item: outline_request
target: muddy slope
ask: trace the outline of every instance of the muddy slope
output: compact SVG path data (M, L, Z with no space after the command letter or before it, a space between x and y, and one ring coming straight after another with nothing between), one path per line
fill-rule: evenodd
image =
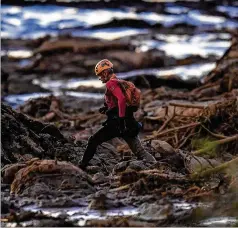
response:
M58 129L53 125L49 123L43 123L30 118L23 114L15 111L10 107L2 103L1 110L2 115L1 122L2 129L1 133L2 143L2 159L1 161L3 166L10 163L25 161L35 157L42 159L58 159L72 162L72 163L77 165L82 155L88 141L78 141L76 144L72 138L66 139ZM94 156L96 157L92 160L92 164L101 166L101 163L109 164L108 169L112 169L111 165L115 164L120 157L115 155L114 148L106 145L105 143L104 147L100 147L99 150L104 150L105 154L101 154L100 157Z

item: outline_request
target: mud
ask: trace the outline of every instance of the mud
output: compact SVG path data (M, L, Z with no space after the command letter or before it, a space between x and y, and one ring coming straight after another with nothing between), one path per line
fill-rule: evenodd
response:
M144 226L199 226L210 224L209 219L225 217L230 218L233 222L225 224L231 226L237 223L237 173L238 162L237 158L238 146L238 76L238 37L236 31L228 31L232 36L232 43L222 57L193 55L177 58L155 48L140 52L141 43L148 38L155 42L160 41L161 37L156 36L156 29L169 36L172 30L178 34L195 34L196 26L184 23L176 24L169 28L157 22L153 25L139 20L129 19L114 19L93 28L119 27L125 25L150 29L150 33L125 37L109 41L90 38L82 38L65 35L55 37L47 36L36 39L2 39L2 45L6 50L17 49L30 51L29 57L2 55L2 95L49 91L52 95L29 100L15 110L5 102L1 102L1 222L1 226L125 226L137 227ZM125 73L125 78L134 82L142 91L141 107L135 114L136 119L144 124L140 135L144 148L156 158L156 162L152 164L136 159L122 139L114 139L99 146L96 154L85 171L81 170L78 166L87 144L87 140L101 125L106 117L98 113L98 109L103 105L103 99L78 98L64 94L57 96L54 89L48 89L41 85L44 80L67 80L72 78L87 79L92 75L95 63L100 60L102 55L113 60L115 70ZM216 61L215 69L211 71L200 80L195 78L186 80L173 73L164 77L158 76L155 70L150 74L134 72L130 75L130 70L182 66L188 64L210 62ZM225 13L218 13L213 6L214 1L187 2L179 1L182 6L208 10L219 16L230 17ZM143 2L136 1L136 11L165 13L164 4L147 3L146 8ZM103 93L104 87L93 88L89 86L78 86L73 91L82 92L96 92ZM110 1L106 7L116 7L119 1ZM11 1L7 3L23 5L32 3ZM74 3L81 7L89 7L87 2ZM99 1L94 6L103 6L107 3ZM67 2L55 3L67 6ZM124 2L128 7L132 3Z

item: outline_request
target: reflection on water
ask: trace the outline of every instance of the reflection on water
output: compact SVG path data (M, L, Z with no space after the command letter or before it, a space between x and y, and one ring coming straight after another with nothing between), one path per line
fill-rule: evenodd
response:
M8 104L14 108L18 107L17 106L22 104L26 101L30 99L32 99L40 97L45 97L51 95L50 93L32 93L30 94L14 95L9 95L5 97L4 96L4 101L8 103Z
M69 215L69 220L76 221L78 226L84 226L87 220L95 219L104 220L111 217L118 216L134 216L139 219L142 219L144 215L138 208L134 207L126 207L118 208L107 210L92 210L87 207L51 208L42 208L35 205L25 206L24 210L36 212L41 210L43 214L49 215L53 217L57 217L63 214ZM173 216L178 217L185 213L194 209L198 207L208 207L212 206L208 203L207 204L197 203L187 203L182 200L172 200L173 210ZM203 226L213 227L232 226L238 222L235 217L211 217L213 218L206 219L202 221L196 225ZM27 225L27 222L23 224Z
M176 58L176 59L185 58L192 55L199 55L206 58L210 55L213 55L219 58L222 56L231 43L231 38L230 34L226 33L200 33L192 36L186 35L181 35L171 34L167 35L163 34L156 34L155 37L156 40L147 39L139 40L141 41L132 38L132 43L136 48L136 52L144 52L148 51L152 49L156 49L164 51L166 55ZM75 36L105 38L103 39L111 40L125 36L140 34L146 34L148 31L148 29L133 29L124 27L122 28L106 29L92 30L80 32L80 33L76 31L71 33ZM6 55L9 57L21 59L25 58L29 58L33 56L33 51L29 50L20 49L20 50L1 50L1 57Z
M164 77L170 75L176 75L185 80L193 78L200 78L205 75L211 70L215 68L215 63L204 63L202 64L195 64L173 67L157 69L147 69L131 71L131 72L122 73L116 74L121 78L125 78L132 77L140 75L154 75L160 77Z
M41 210L43 214L52 216L53 217L57 217L61 215L62 214L66 214L70 216L70 220L77 220L77 225L82 226L84 226L86 221L92 219L98 219L103 220L109 217L122 216L128 216L137 215L139 210L133 207L128 207L118 208L107 210L96 210L88 209L88 207L81 207L61 208L40 208L33 206L28 206L24 208L25 210L30 211L36 212L40 210Z
M103 99L104 93L98 93L76 92L69 90L74 89L80 86L89 87L101 88L104 86L101 81L100 81L94 77L89 79L83 80L78 78L74 78L69 80L51 80L48 78L34 79L32 83L40 86L53 92L49 93L36 93L16 95L11 95L4 97L5 101L14 108L22 104L26 101L30 99L47 96L51 94L57 96L61 95L65 95L83 98ZM131 71L130 72L118 73L117 76L122 79L144 75L153 75L159 77L165 77L169 75L178 75L181 79L186 80L192 78L200 78L205 75L215 67L215 63L205 63L203 64L194 64L182 66L174 67L159 69L147 69ZM63 92L61 91L65 89L69 91Z
M44 88L54 91L62 89L74 89L80 86L99 88L100 88L104 86L101 81L100 81L97 79L90 79L84 80L76 78L73 79L67 80L58 80L40 79L42 80L37 79L33 80L33 84L39 85Z
M165 55L177 59L185 58L189 56L196 55L206 58L209 56L214 56L219 59L230 45L230 35L220 31L226 31L222 28L237 28L238 26L236 19L238 15L238 7L233 7L222 5L216 7L217 11L223 14L209 14L197 9L181 6L179 4L167 1L165 5L163 13L154 12L143 12L133 7L85 9L70 7L51 5L16 6L2 5L1 10L2 17L1 38L35 38L46 35L57 35L60 33L70 33L74 36L103 38L104 39L111 40L130 35L143 34L150 34L150 25L161 24L165 27L169 27L180 24L196 26L197 29L194 35L184 34L163 34L154 32L153 37L145 36L141 39L135 36L130 40L135 47L137 52L144 52L150 50L157 49L164 52ZM143 75L152 75L158 77L165 77L169 75L175 75L184 80L202 77L215 67L215 62L202 63L158 69L143 69L127 72L117 74L119 78L125 78ZM46 78L33 80L33 84L37 84L53 92L53 94L62 94L62 89L70 90L80 86L100 88L103 86L97 79L90 79L84 80L76 78L68 80L50 80ZM18 66L23 67L31 64L33 51L20 49L16 50L8 50L3 48L0 55L20 59ZM115 19L134 19L143 22L148 25L147 28L119 27L99 28L95 29L93 26L106 24ZM5 100L14 106L22 103L28 99L41 96L47 96L50 94L45 94L33 93L35 94L17 95L7 96ZM82 97L101 98L103 94L84 93L80 93L69 91L67 93L72 96ZM208 28L211 32L201 32Z
M159 77L165 77L169 75L178 75L181 79L186 80L193 78L200 78L205 75L215 67L215 63L204 63L202 64L194 64L182 66L166 68L158 69L159 68L153 69L146 69L130 71L130 72L117 73L118 78L124 79L138 76L143 75L153 75ZM93 78L82 80L84 79L75 78L68 80L50 80L49 78L45 78L37 79L33 80L33 84L39 85L43 88L56 92L56 91L60 91L63 89L75 89L80 86L88 87L101 88L104 86L100 80Z
M148 29L137 29L126 27L122 27L120 28L114 28L96 29L91 29L83 31L72 31L72 36L77 37L93 37L102 39L107 40L112 40L120 38L125 36L129 36L139 34L146 34L148 33Z
M174 75L178 75L181 79L186 80L192 78L200 78L204 76L209 72L215 68L216 64L217 63L206 63L202 64L194 64L183 66L176 67L172 67L168 70L164 69L165 70L160 70L158 73L159 76L164 76L173 74Z
M2 5L1 10L2 17L1 20L1 38L36 38L47 34L56 35L65 30L74 28L74 35L79 35L92 26L108 23L114 19L134 19L143 21L148 23L148 25L161 24L166 27L170 27L182 23L195 26L202 29L206 28L221 29L237 28L238 24L236 20L231 19L220 16L208 15L198 10L193 9L167 3L165 9L168 14L161 14L154 12L135 12L134 8L112 9L82 9L73 7L69 7L50 5L46 5L42 6L38 5L30 6L14 6ZM237 7L229 7L220 5L216 9L227 14L231 17L237 17ZM97 33L100 37L105 31L103 30L91 30L92 35L97 37ZM138 32L135 29L134 32ZM122 32L121 35L125 35Z
M10 58L14 58L21 59L28 58L32 57L33 53L33 51L29 50L21 50L17 49L19 50L1 50L1 56L8 56Z
M20 105L21 105L28 100L31 99L42 97L46 97L52 95L58 96L63 95L71 96L76 97L84 98L103 99L103 95L101 94L94 93L78 92L68 91L64 93L62 92L43 93L19 94L20 95L9 95L5 97L4 96L4 101L8 103L11 107L16 108Z
M229 47L231 43L230 40L218 40L221 39L230 39L230 34L219 34L201 33L193 36L183 35L166 35L160 34L156 35L157 40L151 40L145 39L142 41L134 41L134 45L136 45L138 51L145 52L152 49L156 49L161 50L165 52L167 56L171 56L177 58L177 59L181 58L185 58L192 55L199 55L203 57L207 57L210 55L214 55L220 58L224 54L225 50Z
M217 10L221 12L226 13L230 16L233 17L238 17L238 12L237 7L227 6L219 6L218 5Z
M221 227L230 226L237 224L238 220L237 218L233 217L213 217L215 218L210 218L205 220L200 223L200 226L217 227Z

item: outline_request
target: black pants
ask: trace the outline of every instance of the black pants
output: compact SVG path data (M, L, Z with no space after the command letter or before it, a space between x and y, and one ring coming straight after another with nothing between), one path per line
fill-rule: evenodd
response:
M139 130L138 124L135 120L134 118L129 118L125 121L127 121L127 125L129 130L127 134L123 135L120 135L119 129L118 122L117 118L109 118L104 126L101 128L89 138L88 144L81 161L82 165L86 167L91 159L92 159L96 151L97 147L103 143L116 137L120 137L124 139L127 143L134 154L137 155L142 154L144 149L143 148L140 141L138 136Z

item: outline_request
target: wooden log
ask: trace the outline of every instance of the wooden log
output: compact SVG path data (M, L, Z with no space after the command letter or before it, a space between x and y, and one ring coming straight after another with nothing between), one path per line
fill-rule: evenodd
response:
M206 170L199 173L195 173L191 175L191 178L194 179L198 178L205 177L212 175L212 174L220 172L225 170L226 169L230 168L232 166L236 167L237 170L238 164L238 157L237 157L235 158L230 161L224 163L211 169Z
M235 140L238 140L238 134L230 137L227 137L227 138L211 142L211 146L208 146L207 147L191 152L195 155L200 155L205 153L209 150L210 150L212 145L212 147L216 147L215 146L231 142Z
M169 105L174 106L180 107L191 108L203 109L207 107L206 106L200 105L188 104L182 103L178 103L170 102Z

